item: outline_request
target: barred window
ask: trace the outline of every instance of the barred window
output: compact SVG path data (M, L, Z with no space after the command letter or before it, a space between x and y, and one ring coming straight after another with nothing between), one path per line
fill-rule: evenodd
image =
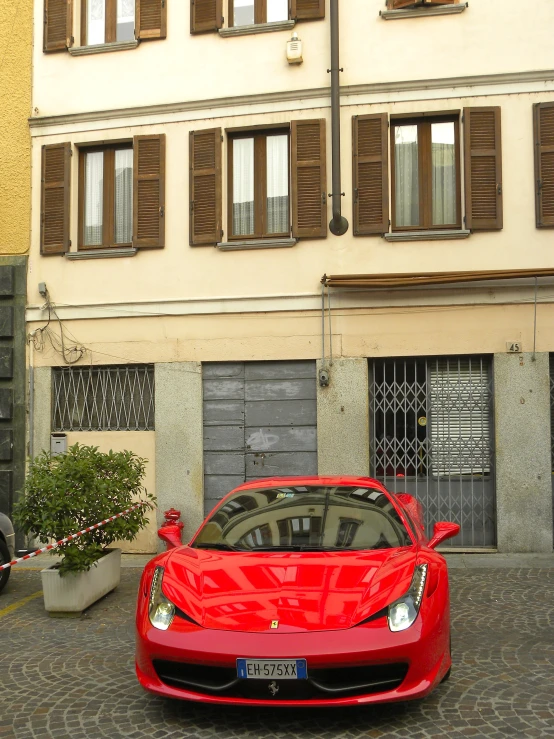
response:
M154 430L154 365L126 365L119 366L62 367L53 369L53 413L52 426L54 431L126 431Z

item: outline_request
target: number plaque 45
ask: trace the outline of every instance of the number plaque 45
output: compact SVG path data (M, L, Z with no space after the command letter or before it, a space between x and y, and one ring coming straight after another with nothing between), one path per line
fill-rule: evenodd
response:
M520 353L523 351L521 342L513 341L507 341L506 344L506 351L509 353Z

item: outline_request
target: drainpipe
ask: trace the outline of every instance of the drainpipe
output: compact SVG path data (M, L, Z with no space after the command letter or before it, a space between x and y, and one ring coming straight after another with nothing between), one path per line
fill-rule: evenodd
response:
M349 225L347 220L341 213L341 198L343 194L341 190L340 133L340 93L339 72L343 70L339 66L339 23L338 0L330 0L331 61L331 82L332 139L332 203L333 217L329 225L331 233L339 236L346 233Z

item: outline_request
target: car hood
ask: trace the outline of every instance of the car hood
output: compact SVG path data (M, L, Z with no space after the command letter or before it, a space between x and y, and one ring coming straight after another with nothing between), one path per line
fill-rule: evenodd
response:
M162 587L165 594L178 608L204 628L239 631L281 633L288 632L345 629L355 625L381 610L408 590L412 577L417 553L417 547L359 552L267 552L261 553L221 552L180 547L172 552L166 561ZM278 621L278 630L270 629L273 621Z

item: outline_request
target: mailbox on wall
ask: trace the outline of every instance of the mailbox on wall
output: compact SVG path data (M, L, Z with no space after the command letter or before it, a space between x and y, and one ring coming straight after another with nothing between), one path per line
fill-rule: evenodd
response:
M67 435L64 433L51 433L51 445L50 450L52 455L57 455L62 454L67 452Z

